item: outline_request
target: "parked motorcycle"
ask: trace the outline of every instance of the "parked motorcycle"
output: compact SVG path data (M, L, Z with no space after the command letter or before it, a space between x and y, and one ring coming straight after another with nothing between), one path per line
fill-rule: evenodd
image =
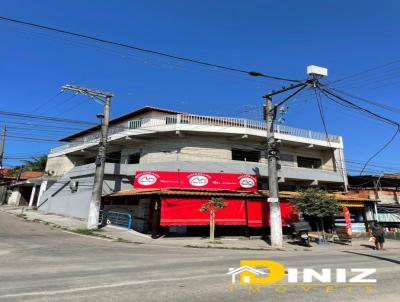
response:
M311 227L308 222L304 221L300 222L298 222L293 224L292 227L293 229L292 238L300 241L302 245L306 246L307 247L311 247L310 240L310 236L309 238L308 232L311 231Z

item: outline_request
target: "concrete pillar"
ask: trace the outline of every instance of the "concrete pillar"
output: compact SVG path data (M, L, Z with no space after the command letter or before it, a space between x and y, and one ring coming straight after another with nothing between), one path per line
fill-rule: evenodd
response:
M41 198L43 194L46 190L47 188L48 182L49 181L45 180L41 183L39 190L37 205L39 206L41 202Z
M32 207L33 205L33 204L35 197L36 189L36 185L33 185L31 193L28 207Z

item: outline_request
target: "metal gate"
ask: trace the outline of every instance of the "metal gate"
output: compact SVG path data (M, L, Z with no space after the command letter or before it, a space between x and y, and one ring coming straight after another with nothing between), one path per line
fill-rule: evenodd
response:
M99 216L99 224L102 225L114 225L130 229L132 228L132 218L131 214L125 212L109 211L105 211L101 210Z

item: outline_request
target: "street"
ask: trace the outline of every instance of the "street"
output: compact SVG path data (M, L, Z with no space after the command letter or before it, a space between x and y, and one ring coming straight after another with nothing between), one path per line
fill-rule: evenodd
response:
M139 301L248 301L397 301L400 293L398 282L400 275L400 259L398 250L374 251L369 249L349 251L332 250L328 248L316 251L258 251L164 247L153 245L118 242L73 234L38 223L27 222L12 215L0 211L0 301ZM232 288L231 277L226 274L229 268L238 267L240 259L266 259L279 261L287 267L307 268L377 268L377 284L367 290L362 286L355 286L351 289L339 286L329 290L322 286L311 287L305 290L299 286L280 288L272 286L254 288L238 285Z

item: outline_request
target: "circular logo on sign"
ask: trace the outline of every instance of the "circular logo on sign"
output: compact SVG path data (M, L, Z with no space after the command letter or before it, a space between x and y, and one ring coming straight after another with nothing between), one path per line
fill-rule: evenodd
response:
M199 187L204 186L208 184L208 178L204 176L200 175L194 175L196 176L192 176L189 180L189 183L194 186Z
M142 185L147 186L151 185L157 182L157 178L153 175L149 174L142 174L138 179L138 183Z
M243 188L250 188L254 187L255 183L255 182L252 178L248 177L245 177L240 180L240 186Z

